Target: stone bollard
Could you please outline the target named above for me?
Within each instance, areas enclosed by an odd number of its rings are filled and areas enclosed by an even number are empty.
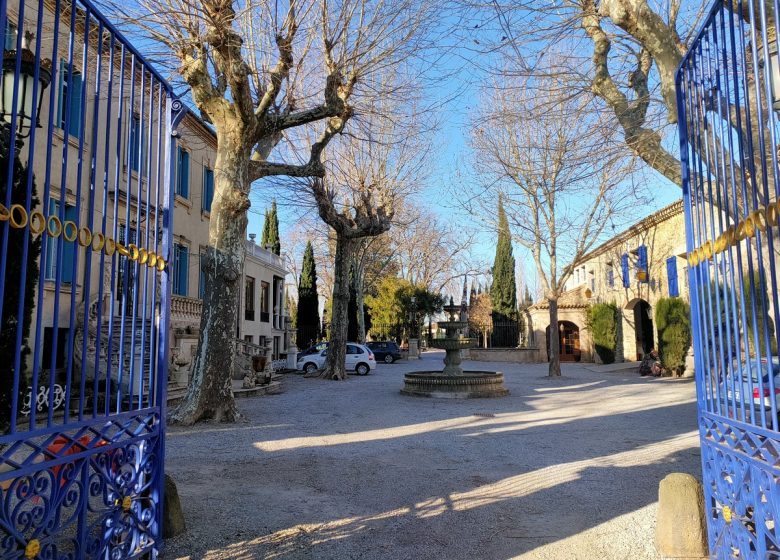
[[[163,521],[163,538],[169,538],[174,537],[185,532],[186,528],[185,522],[177,489],[176,484],[170,476],[166,473],[165,478]]]
[[[419,354],[418,339],[414,338],[409,338],[409,348],[408,359],[419,359]]]
[[[297,359],[298,351],[297,347],[293,344],[288,347],[287,354],[287,361],[286,365],[287,369],[292,370],[296,370],[297,366]]]
[[[708,558],[708,551],[703,491],[701,483],[692,475],[685,473],[670,473],[659,484],[659,500],[656,531],[656,548],[662,556],[670,558]]]

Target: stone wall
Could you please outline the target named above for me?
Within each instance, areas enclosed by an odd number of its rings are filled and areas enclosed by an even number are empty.
[[[469,350],[468,359],[475,361],[498,362],[521,363],[537,363],[541,361],[540,353],[537,348],[521,348],[509,349],[505,348],[497,349],[487,349],[473,348]]]

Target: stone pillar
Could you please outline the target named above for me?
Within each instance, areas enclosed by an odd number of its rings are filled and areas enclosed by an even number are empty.
[[[298,349],[294,344],[290,344],[287,349],[287,369],[295,370],[297,367],[297,357]]]
[[[409,352],[408,359],[419,359],[419,352],[418,339],[414,338],[409,338]]]
[[[695,377],[695,361],[694,357],[693,346],[691,345],[686,356],[685,363],[685,368],[682,377]]]

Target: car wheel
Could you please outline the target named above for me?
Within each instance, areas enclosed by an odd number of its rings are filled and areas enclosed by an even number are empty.
[[[384,362],[388,364],[394,363],[393,362],[394,360],[392,355],[390,354],[386,354],[384,358]]]
[[[369,372],[369,366],[363,363],[356,365],[356,373],[359,375],[367,375]]]
[[[304,370],[306,374],[311,374],[315,373],[318,369],[317,365],[315,363],[309,362],[304,366]]]

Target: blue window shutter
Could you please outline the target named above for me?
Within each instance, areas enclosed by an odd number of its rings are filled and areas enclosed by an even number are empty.
[[[624,254],[621,258],[621,263],[623,282],[623,286],[627,288],[630,287],[630,281],[629,260],[628,255]]]
[[[679,296],[679,292],[677,270],[677,258],[673,256],[667,259],[666,263],[667,269],[668,282],[669,294],[671,297],[675,297]]]
[[[180,268],[181,281],[180,279],[181,290],[180,295],[187,296],[188,294],[188,273],[189,269],[188,262],[188,250],[186,246],[182,246],[180,250],[181,250],[181,260],[182,265]]]
[[[189,154],[187,151],[183,151],[182,154],[182,196],[185,198],[189,198]]]
[[[9,21],[6,22],[5,37],[5,50],[16,50],[17,36],[17,28],[14,24]]]
[[[68,75],[68,96],[69,126],[69,134],[76,137],[80,137],[81,116],[82,110],[81,102],[82,92],[82,76],[74,71],[72,76]]]
[[[63,241],[63,250],[62,273],[61,278],[63,283],[68,283],[72,282],[74,270],[74,261],[76,242]],[[78,217],[74,206],[65,205],[65,221],[71,221],[78,224]]]
[[[182,150],[180,146],[177,147],[176,166],[176,175],[175,190],[175,194],[180,195],[181,193],[181,188],[182,166]]]
[[[202,209],[205,211],[210,212],[213,199],[214,177],[213,170],[204,167],[204,185],[203,200]]]
[[[198,295],[199,299],[203,299],[205,294],[205,272],[203,269],[203,257],[204,253],[202,251],[200,254],[199,276]]]
[[[58,238],[48,236],[46,244],[45,267],[45,280],[56,280],[56,262]],[[49,216],[57,216],[59,211],[59,201],[50,198],[49,203]]]
[[[139,143],[139,139],[141,135],[140,126],[140,118],[134,114],[131,118],[131,122],[129,154],[130,169],[134,171],[139,171],[139,161],[140,157],[138,153]]]
[[[638,255],[637,264],[637,271],[643,271],[645,274],[642,280],[640,276],[639,282],[645,283],[649,283],[649,273],[648,262],[647,249],[645,245],[640,245],[637,250]]]

